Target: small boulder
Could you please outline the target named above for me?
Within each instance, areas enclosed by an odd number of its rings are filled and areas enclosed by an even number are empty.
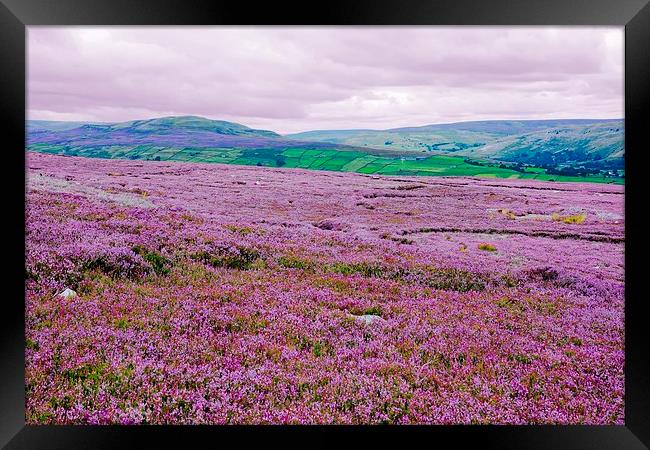
[[[352,319],[353,317],[356,322],[363,323],[367,325],[371,325],[375,323],[384,323],[387,321],[381,317],[377,315],[369,314],[365,314],[363,315],[351,315]]]
[[[74,290],[67,288],[65,290],[57,295],[57,297],[60,297],[65,299],[69,299],[77,297],[77,293]]]
[[[318,222],[313,223],[313,227],[314,226],[323,230],[332,231],[344,231],[348,228],[345,225],[331,220],[327,220],[322,220]]]

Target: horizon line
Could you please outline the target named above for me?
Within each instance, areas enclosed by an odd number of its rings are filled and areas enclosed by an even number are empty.
[[[270,131],[275,132],[280,135],[288,135],[312,132],[343,131],[388,131],[412,128],[421,128],[429,126],[462,124],[467,123],[494,122],[534,122],[571,120],[588,121],[598,121],[602,122],[613,121],[624,121],[626,117],[614,118],[607,118],[574,117],[570,118],[515,119],[511,118],[495,119],[471,120],[465,120],[449,122],[443,122],[427,123],[420,125],[410,125],[387,128],[343,128],[321,129],[310,129],[301,131],[282,133],[269,129],[253,128],[249,128],[261,131]],[[143,119],[135,119],[119,121],[68,120],[49,120],[51,119],[26,118],[26,122],[35,121],[67,123],[73,123],[96,124],[107,125],[131,122],[170,118],[192,117],[214,121],[228,122],[249,127],[243,123],[222,119],[218,119],[192,114],[181,114],[177,115],[168,115],[151,117]]]

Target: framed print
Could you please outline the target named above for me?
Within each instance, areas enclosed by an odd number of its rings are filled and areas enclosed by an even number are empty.
[[[503,448],[646,448],[650,440],[644,286],[646,262],[644,114],[648,103],[648,4],[633,0],[615,3],[421,1],[329,3],[318,11],[274,5],[250,7],[202,2],[158,5],[153,2],[4,2],[2,8],[3,97],[7,163],[6,308],[3,331],[2,436],[7,448],[107,448],[148,445],[154,438],[166,446],[186,445],[194,439],[306,440],[315,435],[335,444],[352,436],[397,443],[412,438]]]

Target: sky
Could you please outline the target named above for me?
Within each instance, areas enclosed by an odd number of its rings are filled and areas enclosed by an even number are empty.
[[[115,122],[173,115],[197,115],[285,133],[319,129],[379,129],[473,120],[507,119],[624,118],[623,27],[409,27],[53,27],[29,26],[27,34],[27,119]]]

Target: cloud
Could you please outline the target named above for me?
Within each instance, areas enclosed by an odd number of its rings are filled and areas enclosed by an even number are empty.
[[[333,128],[383,128],[453,121],[506,118],[623,117],[623,28],[602,27],[204,27],[28,27],[28,114],[29,118],[119,121],[173,114],[196,114],[284,132]]]

